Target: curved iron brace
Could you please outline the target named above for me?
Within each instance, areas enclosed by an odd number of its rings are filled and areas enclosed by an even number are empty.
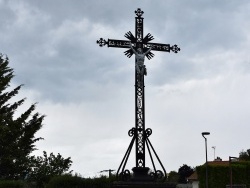
[[[118,169],[116,174],[116,178],[119,179],[119,175],[123,176],[126,175],[124,176],[129,176],[128,172],[129,172],[128,170],[124,170],[126,166],[128,159],[134,144],[136,136],[135,138],[135,134],[134,134],[132,139],[126,152],[120,165]],[[121,168],[122,167],[121,173],[119,173]],[[124,177],[127,178],[129,177]]]
[[[147,139],[145,139],[147,147],[150,157],[154,170],[154,175],[156,179],[159,178],[161,179],[161,177],[158,177],[158,175],[161,176],[163,175],[161,171],[157,170],[156,169],[152,155],[151,150],[152,148],[152,150],[158,161],[164,173],[164,177],[163,180],[166,180],[167,176],[166,170],[165,169],[162,163],[155,150],[148,137],[145,138]],[[150,148],[151,146],[151,149]]]

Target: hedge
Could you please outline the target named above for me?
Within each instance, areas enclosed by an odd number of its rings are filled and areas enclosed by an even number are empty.
[[[208,165],[208,183],[209,187],[218,188],[225,188],[227,187],[225,186],[230,184],[230,168],[229,166],[215,165]],[[233,184],[243,184],[247,185],[247,188],[250,188],[250,162],[233,162],[231,166],[232,168],[232,180]],[[206,172],[206,166],[204,165],[202,166],[198,166],[196,169],[198,175],[199,185],[200,188],[205,188]]]
[[[24,183],[22,181],[12,180],[0,180],[0,188],[22,188],[24,187]]]

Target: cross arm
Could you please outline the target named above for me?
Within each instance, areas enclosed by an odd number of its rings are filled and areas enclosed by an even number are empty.
[[[149,39],[150,40],[146,40],[146,39],[140,44],[143,44],[143,50],[145,53],[148,49],[152,49],[145,56],[149,59],[153,58],[154,54],[151,51],[157,51],[168,52],[172,51],[175,53],[179,53],[177,52],[181,50],[180,49],[176,44],[172,46],[170,46],[170,44],[152,43],[146,41],[149,41],[153,39],[150,34]],[[126,48],[130,48],[124,52],[126,56],[130,58],[134,53],[132,49],[131,48],[131,43],[133,40],[128,37],[127,38],[131,39],[129,40],[122,40],[110,39],[106,40],[102,38],[101,37],[98,41],[97,39],[97,45],[98,43],[100,47],[107,45],[107,47]]]
[[[97,41],[97,45],[98,43],[100,47],[102,47],[106,45],[107,45],[107,47],[125,48],[130,48],[124,52],[126,56],[130,58],[134,53],[132,49],[131,48],[131,41],[125,40],[107,39],[109,40],[107,42],[105,39],[101,38],[98,40]]]
[[[150,47],[149,48],[151,47],[151,50],[156,51],[161,51],[168,52],[173,51],[175,53],[179,53],[177,52],[181,50],[180,49],[176,44],[172,46],[170,46],[170,44],[153,43],[152,43],[148,43],[147,42],[146,47]]]
[[[112,39],[108,39],[108,41],[104,40],[106,39],[100,38],[101,39],[97,40],[97,45],[98,43],[100,47],[107,45],[107,47],[111,47],[122,48],[130,48],[130,41],[126,40],[120,40]]]

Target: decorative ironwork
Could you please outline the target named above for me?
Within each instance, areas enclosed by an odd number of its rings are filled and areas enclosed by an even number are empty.
[[[145,116],[144,118],[145,115],[144,110],[145,112],[144,103],[144,76],[142,76],[142,81],[141,79],[141,75],[136,72],[136,84],[135,82],[136,92],[135,94],[136,98],[136,104],[135,108],[136,114],[136,129],[137,133],[136,142],[136,167],[145,167],[145,141],[144,137],[145,125],[145,120],[144,122]]]
[[[149,174],[152,180],[159,181],[159,180],[163,180],[165,177],[162,171],[158,170],[156,172],[152,172]]]
[[[130,43],[129,41],[123,40],[108,39],[108,43],[107,41],[108,47],[125,48],[128,48]]]
[[[127,181],[130,180],[131,176],[130,171],[128,170],[126,170],[121,173],[121,177],[120,177],[123,181]]]
[[[129,50],[128,50],[124,52],[126,56],[130,58],[134,53],[130,48]]]
[[[133,43],[137,42],[136,41],[136,38],[134,36],[131,32],[131,31],[128,32],[124,34],[126,35],[123,35]]]
[[[133,128],[129,130],[128,135],[131,137],[135,136],[136,130],[136,128]]]
[[[105,39],[101,38],[98,40],[97,41],[97,45],[98,43],[100,47],[104,46],[108,43],[107,42]]]
[[[141,17],[142,16],[144,12],[140,10],[142,9],[138,8],[135,12],[135,14],[139,17]]]
[[[150,41],[154,39],[154,38],[149,32],[143,39],[143,43],[146,44]]]
[[[151,179],[156,180],[166,178],[166,171],[152,145],[148,137],[152,134],[152,129],[148,128],[145,131],[145,112],[144,79],[144,75],[146,75],[146,68],[143,62],[139,70],[135,69],[135,127],[129,130],[128,134],[132,139],[127,150],[117,171],[117,177],[120,177],[123,181],[127,181],[131,178],[130,171],[125,169],[128,159],[135,142],[136,161],[135,159],[136,165],[133,169],[134,173],[134,178],[136,177],[137,173],[141,173]],[[170,47],[170,44],[153,43],[149,42],[155,38],[149,33],[143,38],[143,22],[144,18],[142,16],[144,12],[139,8],[135,12],[136,15],[135,20],[135,34],[134,36],[130,30],[124,36],[129,40],[122,40],[110,39],[106,40],[101,37],[97,42],[100,47],[107,45],[107,47],[128,48],[124,53],[129,59],[133,54],[138,52],[139,47],[142,51],[142,52],[149,60],[154,57],[153,51],[171,52],[177,53],[181,50],[176,44]],[[151,174],[147,174],[149,168],[145,165],[145,147],[148,150],[153,167],[154,170]],[[163,171],[157,170],[155,166],[154,162],[153,153],[160,165]],[[143,68],[143,74],[139,71]]]
[[[150,52],[146,54],[146,56],[149,60],[153,58],[154,56],[155,55],[151,52]]]
[[[181,50],[180,49],[176,44],[172,46],[171,49],[174,53],[179,53],[177,52]]]
[[[152,134],[152,129],[148,128],[147,128],[145,132],[146,139],[147,138]]]

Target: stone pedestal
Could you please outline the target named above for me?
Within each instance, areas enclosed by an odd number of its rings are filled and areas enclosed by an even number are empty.
[[[172,185],[167,183],[155,182],[139,182],[132,181],[128,182],[114,182],[112,186],[112,188],[176,188],[176,185]]]
[[[133,171],[133,175],[130,180],[126,181],[117,181],[113,183],[112,188],[175,188],[176,186],[176,185],[165,183],[167,182],[160,182],[154,181],[153,176],[152,178],[149,174],[149,168],[147,167],[135,167],[131,170]]]
[[[147,167],[135,167],[132,169],[133,173],[133,178],[132,176],[131,181],[138,182],[150,182],[150,181],[152,182],[153,181],[152,177],[149,176],[148,171],[149,173],[149,168]]]

